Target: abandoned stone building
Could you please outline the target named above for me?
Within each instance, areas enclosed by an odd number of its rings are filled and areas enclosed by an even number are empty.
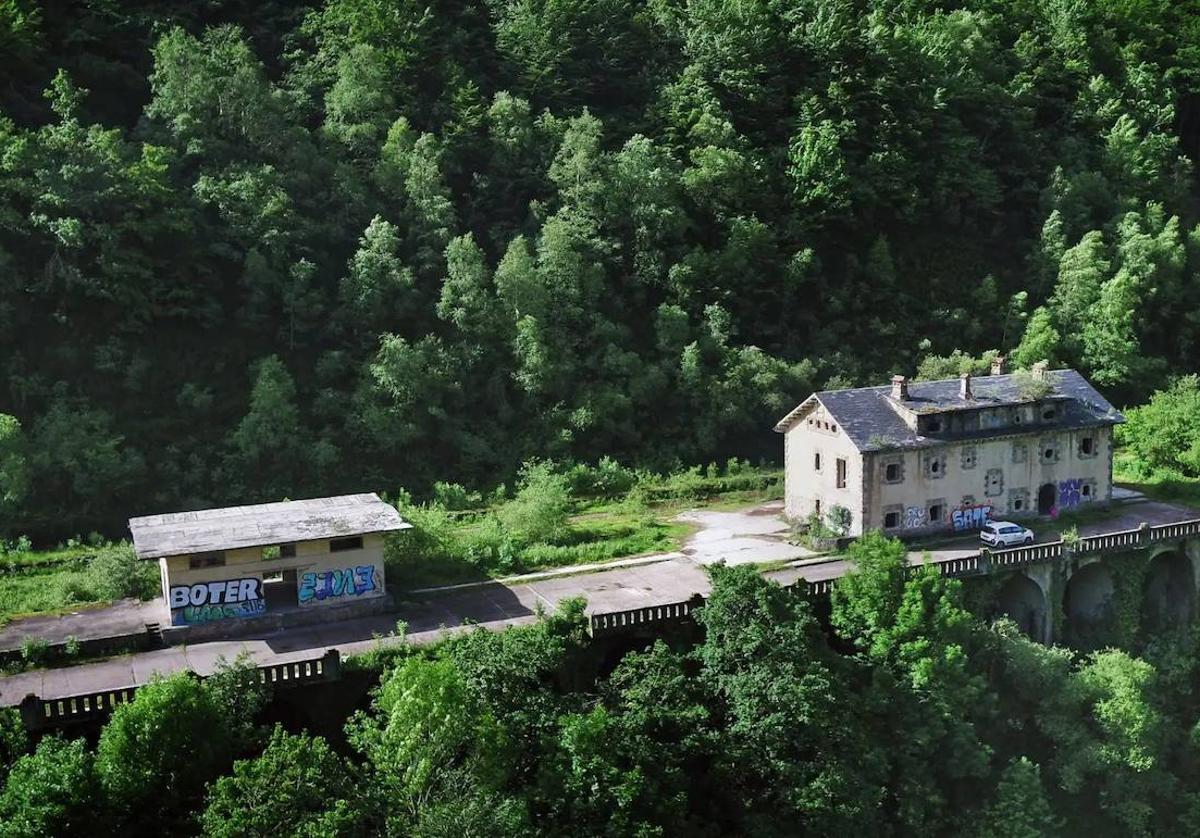
[[[785,510],[788,517],[801,522],[815,513],[827,520],[830,509],[841,507],[849,512],[849,536],[875,528],[899,536],[980,529],[988,519],[1050,515],[1085,504],[1109,501],[1112,490],[1112,427],[1125,419],[1080,374],[1072,370],[1049,371],[1039,364],[1030,375],[1004,375],[1001,361],[993,365],[992,376],[913,382],[895,375],[890,385],[813,393],[775,426],[785,439]]]
[[[385,606],[384,533],[410,528],[395,509],[373,493],[154,515],[129,520],[137,558],[159,562],[162,594],[171,627],[190,627],[291,613],[291,624],[360,616]]]

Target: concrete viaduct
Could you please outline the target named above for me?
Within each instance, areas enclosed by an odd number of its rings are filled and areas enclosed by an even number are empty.
[[[1091,641],[1100,641],[1122,620],[1121,608],[1128,609],[1140,626],[1151,629],[1188,624],[1195,616],[1200,578],[1200,518],[1094,535],[1069,542],[1061,540],[1001,550],[981,549],[977,552],[928,559],[944,576],[967,579],[986,577],[993,586],[991,616],[1010,616],[1027,635],[1043,643],[1064,642],[1087,647]],[[686,601],[667,602],[624,611],[591,614],[591,630],[594,637],[643,634],[661,625],[686,618],[704,602],[699,594]],[[828,596],[838,578],[853,570],[849,561],[808,564],[764,575],[809,597]],[[913,553],[911,566],[922,564],[921,558]]]

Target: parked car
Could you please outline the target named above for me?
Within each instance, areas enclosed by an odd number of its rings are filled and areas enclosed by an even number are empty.
[[[1034,540],[1034,533],[1029,529],[1007,521],[993,521],[987,523],[981,530],[981,540],[987,545],[997,547],[1005,547],[1026,544],[1032,544]]]

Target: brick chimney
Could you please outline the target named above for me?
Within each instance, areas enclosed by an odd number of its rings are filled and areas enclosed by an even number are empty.
[[[1006,374],[1006,357],[1000,354],[991,361],[991,375],[994,376]]]
[[[1032,377],[1037,380],[1046,380],[1049,365],[1047,361],[1043,360],[1033,364],[1032,369]]]
[[[960,399],[968,401],[973,400],[972,385],[972,378],[971,373],[967,372],[960,375]]]
[[[892,389],[891,394],[892,399],[898,401],[906,401],[908,398],[908,386],[907,379],[902,375],[894,375],[891,380]]]

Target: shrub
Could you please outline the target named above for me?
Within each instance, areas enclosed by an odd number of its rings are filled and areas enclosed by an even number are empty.
[[[158,591],[159,578],[157,565],[152,562],[144,562],[137,559],[130,545],[122,544],[101,550],[89,563],[87,571],[87,585],[98,600],[114,600],[129,597],[148,599],[154,597]]]
[[[1129,447],[1141,461],[1156,469],[1177,469],[1190,476],[1200,476],[1200,376],[1193,374],[1178,379],[1166,390],[1156,392],[1146,405],[1125,411],[1127,423],[1117,428],[1118,440]]]
[[[455,483],[450,483],[438,481],[433,485],[433,502],[447,510],[456,511],[466,510],[479,507],[482,503],[482,498],[478,492],[468,492],[462,485]]]
[[[597,465],[577,464],[568,469],[566,473],[570,494],[575,497],[600,498],[614,499],[623,496],[631,490],[639,478],[636,472],[623,466],[612,458],[602,457]]]
[[[500,507],[497,513],[500,523],[513,538],[525,543],[547,542],[557,537],[565,530],[570,501],[568,485],[565,475],[555,471],[551,462],[531,461],[522,466],[518,491],[514,499]]]
[[[22,640],[21,647],[21,657],[28,664],[36,665],[45,662],[48,655],[48,644],[45,639],[37,637],[27,636]]]

